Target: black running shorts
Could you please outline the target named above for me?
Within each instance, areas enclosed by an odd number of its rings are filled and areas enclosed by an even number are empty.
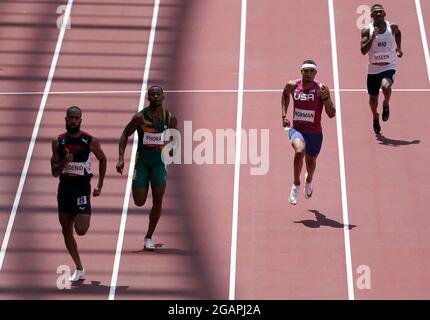
[[[89,180],[88,182],[68,183],[60,182],[57,195],[58,209],[58,213],[66,213],[75,215],[78,214],[91,214],[91,204],[90,204],[91,186]]]
[[[368,74],[367,79],[367,90],[369,95],[372,96],[378,96],[380,88],[381,88],[381,83],[384,78],[390,79],[393,84],[394,80],[394,75],[396,71],[394,70],[389,70],[376,74]]]

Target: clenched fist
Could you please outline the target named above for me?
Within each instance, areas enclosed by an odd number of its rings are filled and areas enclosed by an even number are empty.
[[[72,155],[66,147],[65,150],[65,155],[63,159],[63,163],[66,164],[73,161],[73,153]]]
[[[325,84],[321,84],[320,87],[320,89],[319,94],[321,99],[324,100],[328,99],[330,95],[330,93],[329,89]]]
[[[283,116],[282,119],[282,123],[284,128],[287,127],[291,127],[291,124],[289,120],[286,116]]]
[[[118,173],[122,174],[123,169],[125,164],[123,159],[119,159],[116,166],[116,169]]]
[[[374,27],[374,30],[372,36],[373,40],[379,33],[379,28],[378,27]]]

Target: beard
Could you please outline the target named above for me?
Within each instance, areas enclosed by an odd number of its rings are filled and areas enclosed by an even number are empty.
[[[314,81],[308,78],[303,78],[303,81],[301,81],[305,84],[307,84],[307,85],[312,83]]]
[[[80,130],[80,124],[76,126],[70,126],[70,125],[66,123],[66,128],[67,132],[71,134],[75,134],[79,132]]]

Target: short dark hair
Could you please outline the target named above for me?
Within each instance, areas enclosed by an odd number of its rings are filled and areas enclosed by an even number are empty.
[[[148,90],[148,93],[153,90],[156,89],[160,89],[163,94],[164,94],[163,88],[161,86],[157,85],[155,85],[151,86]]]
[[[312,64],[317,65],[315,61],[310,59],[308,60],[303,61],[302,65],[303,64]]]
[[[66,115],[70,115],[68,114],[74,112],[79,112],[80,115],[82,115],[82,110],[77,106],[71,106],[67,109],[66,114]]]

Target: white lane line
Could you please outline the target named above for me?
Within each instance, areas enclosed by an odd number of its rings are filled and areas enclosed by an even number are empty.
[[[63,41],[68,21],[69,21],[73,0],[68,0],[68,1],[62,25],[59,34],[54,53],[41,101],[32,134],[29,146],[19,182],[16,194],[11,211],[7,227],[0,251],[0,271],[1,271],[3,264],[11,233],[24,186],[26,179],[31,159],[36,141],[45,107],[55,72]]]
[[[427,39],[424,22],[421,5],[420,0],[415,0],[415,2],[417,13],[419,24],[422,42],[425,58],[427,69],[427,73],[429,81],[430,83],[430,57],[428,44]]]
[[[123,204],[120,227],[112,275],[109,296],[109,300],[114,300],[115,296],[122,250],[124,237],[131,190],[132,180],[136,155],[138,138],[137,133],[135,133],[134,136],[129,167],[126,189]],[[154,43],[159,9],[160,4],[160,0],[155,0],[154,5],[149,39],[142,85],[140,93],[140,97],[138,111],[143,108],[151,64]]]
[[[333,73],[336,107],[336,122],[337,128],[338,148],[340,172],[342,203],[343,218],[344,228],[343,227],[344,235],[345,254],[346,264],[348,295],[348,300],[354,300],[354,290],[353,281],[352,264],[350,240],[349,229],[348,204],[347,199],[346,179],[344,157],[343,139],[341,113],[341,106],[339,86],[338,57],[337,59],[336,31],[335,26],[334,5],[332,0],[328,0],[330,23],[331,46],[332,50],[332,57]]]
[[[241,17],[240,45],[239,62],[238,86],[237,105],[236,137],[235,156],[234,187],[233,202],[232,225],[231,253],[230,268],[229,297],[230,301],[235,299],[236,275],[237,244],[238,216],[239,197],[240,175],[241,151],[242,135],[242,117],[244,88],[244,76],[245,54],[246,27],[247,9],[247,0],[242,0]]]
[[[399,92],[429,92],[430,90],[429,88],[393,88],[392,91]],[[367,92],[367,89],[363,88],[364,89],[340,89],[337,91],[344,92]],[[332,90],[330,91],[335,91],[333,90]]]
[[[133,91],[128,91],[66,91],[50,92],[49,95],[66,95],[99,94],[140,94],[140,91]],[[165,93],[238,93],[238,90],[234,89],[186,89],[182,90],[164,90]],[[430,88],[393,88],[392,90],[396,92],[430,92]],[[282,89],[244,89],[243,92],[246,93],[261,93],[282,92]],[[43,95],[43,92],[0,92],[0,96],[25,95]],[[343,89],[339,89],[340,92],[367,92],[367,89],[363,88],[347,88]],[[334,89],[329,90],[334,92]]]

